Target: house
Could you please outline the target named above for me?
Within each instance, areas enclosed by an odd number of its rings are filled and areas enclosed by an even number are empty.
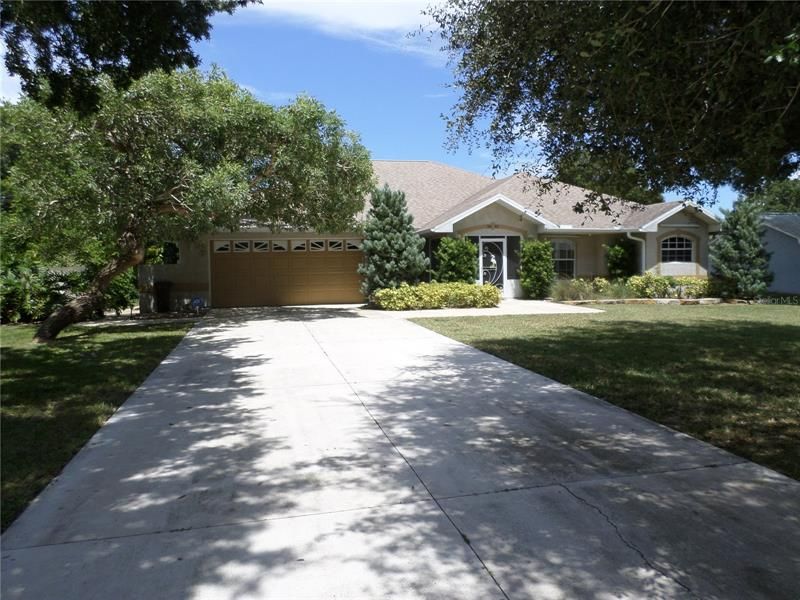
[[[769,288],[769,292],[788,294],[800,294],[800,213],[763,213],[762,218],[763,228],[762,241],[766,250],[770,253],[769,266],[774,278]]]
[[[540,238],[553,242],[556,270],[562,277],[590,277],[607,275],[605,246],[627,236],[636,243],[639,271],[667,275],[706,277],[709,269],[708,234],[719,230],[718,220],[704,209],[679,201],[646,206],[608,197],[612,214],[577,214],[572,207],[586,198],[586,190],[557,182],[542,188],[532,179],[519,174],[497,180],[435,162],[375,160],[373,166],[378,185],[405,192],[408,207],[420,234],[427,239],[426,251],[432,254],[440,238],[447,236],[469,236],[479,247],[479,281],[499,286],[507,298],[522,296],[518,272],[518,250],[522,240]],[[254,225],[235,232],[218,232],[196,242],[179,244],[178,264],[145,266],[140,269],[141,305],[143,311],[153,310],[153,283],[169,281],[171,306],[177,308],[195,301],[214,307],[362,302],[356,269],[362,258],[360,233],[347,231],[336,235],[291,231],[274,232]]]

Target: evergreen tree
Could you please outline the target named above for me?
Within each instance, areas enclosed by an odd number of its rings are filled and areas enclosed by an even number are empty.
[[[430,264],[423,251],[424,239],[416,233],[413,224],[413,218],[408,212],[404,193],[400,191],[392,191],[388,186],[374,190],[371,197],[371,205],[365,226],[365,237],[363,243],[364,260],[357,271],[364,277],[361,291],[368,297],[380,289],[397,287],[402,283],[417,283]]]
[[[765,293],[773,277],[769,269],[769,255],[764,249],[761,239],[762,228],[759,209],[753,204],[745,202],[737,202],[732,211],[723,211],[725,218],[722,224],[721,231],[711,243],[711,257],[712,267],[716,275],[721,278],[729,291],[740,298],[752,298]]]
[[[438,282],[460,282],[473,283],[477,280],[478,258],[478,246],[465,238],[442,238],[435,253],[436,261],[438,265],[435,272],[435,277]]]

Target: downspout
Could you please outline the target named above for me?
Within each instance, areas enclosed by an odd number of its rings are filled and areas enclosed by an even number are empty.
[[[634,241],[641,243],[641,250],[640,257],[641,255],[640,266],[640,273],[644,275],[646,268],[646,240],[639,238],[633,237],[630,232],[626,232],[626,237]]]

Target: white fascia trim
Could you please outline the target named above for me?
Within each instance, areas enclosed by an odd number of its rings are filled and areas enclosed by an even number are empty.
[[[555,224],[527,209],[518,203],[501,194],[497,194],[468,209],[446,221],[429,229],[431,232],[440,233],[452,233],[454,224],[464,219],[494,203],[499,203],[513,211],[547,227],[558,228]]]
[[[674,208],[659,216],[639,228],[639,232],[656,232],[659,223],[678,213],[687,208],[693,208],[698,211],[708,219],[713,224],[719,224],[719,220],[709,211],[703,207],[691,202],[683,202],[674,207]]]
[[[587,228],[579,226],[557,226],[555,227],[545,227],[542,233],[549,234],[561,234],[565,235],[572,234],[588,234],[603,233],[607,234],[622,233],[629,231],[638,231],[634,229],[626,229],[622,227],[606,228]]]

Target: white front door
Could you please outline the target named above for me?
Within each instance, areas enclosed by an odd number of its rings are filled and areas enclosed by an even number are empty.
[[[489,284],[494,285],[502,290],[506,287],[507,278],[506,275],[506,242],[505,238],[480,238],[479,257],[479,282],[482,284]]]

